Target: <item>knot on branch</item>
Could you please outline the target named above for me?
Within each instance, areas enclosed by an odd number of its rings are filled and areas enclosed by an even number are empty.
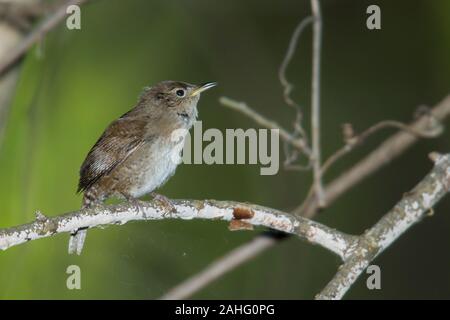
[[[228,228],[230,231],[247,230],[253,230],[253,225],[247,222],[241,220],[249,219],[253,218],[255,213],[254,212],[251,208],[243,207],[235,207],[233,210],[233,218],[230,222]]]

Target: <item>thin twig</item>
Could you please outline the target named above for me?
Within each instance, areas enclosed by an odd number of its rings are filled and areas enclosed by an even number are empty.
[[[321,154],[320,131],[320,66],[321,54],[322,32],[322,18],[320,8],[319,0],[311,0],[312,13],[314,17],[313,28],[313,50],[312,73],[312,84],[311,89],[312,93],[311,108],[312,108],[311,117],[312,143],[313,177],[315,192],[320,207],[324,207],[326,205],[321,175]]]
[[[312,166],[311,160],[308,156],[308,161],[307,163],[303,165],[297,164],[292,164],[298,159],[299,153],[299,151],[295,149],[291,150],[291,145],[288,141],[284,141],[283,146],[283,148],[285,159],[283,163],[283,168],[286,170],[307,171],[311,170]]]
[[[300,109],[300,106],[289,96],[294,86],[287,80],[286,73],[287,68],[295,52],[298,45],[298,41],[305,28],[314,21],[314,17],[310,16],[301,21],[297,26],[292,35],[288,47],[287,51],[281,64],[278,72],[279,80],[283,87],[283,98],[286,104],[296,109]]]
[[[311,153],[307,145],[305,145],[303,140],[294,138],[289,132],[274,121],[268,119],[263,116],[255,111],[251,108],[245,103],[234,100],[227,97],[221,97],[219,100],[220,103],[225,106],[241,113],[245,115],[253,120],[258,124],[266,128],[271,129],[275,129],[279,130],[279,134],[280,138],[287,142],[291,144],[299,150]]]
[[[383,129],[390,128],[395,128],[407,132],[420,138],[434,138],[442,133],[443,127],[437,122],[427,128],[423,131],[416,130],[415,128],[401,122],[392,120],[384,120],[373,125],[360,134],[354,137],[344,146],[329,157],[324,163],[321,168],[321,172],[322,176],[326,173],[331,166],[342,157],[350,152],[360,145],[370,136],[379,131]],[[429,120],[433,120],[431,116]]]
[[[437,202],[445,196],[450,190],[450,154],[442,156],[434,154],[433,157],[435,161],[435,165],[432,171],[412,190],[404,195],[403,199],[374,226],[362,235],[357,245],[333,278],[315,299],[341,299],[361,274],[374,259],[397,239],[401,235],[415,224],[421,220],[430,212]]]
[[[71,0],[60,5],[60,7],[53,12],[48,15],[41,23],[14,48],[10,51],[8,55],[4,57],[2,61],[0,61],[0,77],[25,55],[32,46],[43,38],[46,34],[60,23],[66,16],[66,8],[71,5],[76,5],[80,6],[88,0]]]
[[[15,17],[19,20],[21,20],[23,11],[26,8],[34,7],[38,5],[35,0],[28,0],[20,4],[9,2],[0,4],[0,61],[2,61],[9,56],[11,49],[18,45],[22,40],[24,36],[18,26],[11,21]],[[3,74],[0,78],[0,150],[1,148],[9,111],[9,107],[12,101],[12,100],[19,75],[19,69],[11,69],[10,72]],[[26,21],[30,21],[27,18]]]
[[[53,9],[54,3],[49,4],[36,1],[28,1],[23,3],[7,2],[4,4],[7,10],[1,13],[1,18],[6,18],[0,25],[0,37],[2,41],[0,45],[0,149],[2,144],[3,134],[5,130],[10,105],[18,77],[19,70],[15,67],[17,63],[35,43],[40,40],[65,17],[66,9],[70,4],[75,4],[80,5],[88,0],[75,1],[65,2],[54,10],[37,26],[35,30],[25,36],[16,28],[28,29],[28,23],[49,10]],[[14,15],[23,15],[18,17]]]
[[[9,114],[9,107],[12,101],[13,95],[19,76],[18,70],[12,70],[9,73],[4,75],[0,80],[0,151],[1,148],[7,123],[7,119]],[[4,35],[0,29],[0,38]],[[0,47],[0,56],[2,53]],[[1,39],[4,40],[4,38]]]
[[[384,141],[380,146],[371,152],[364,158],[326,186],[325,199],[326,203],[330,204],[350,188],[356,185],[381,167],[389,163],[394,159],[401,155],[419,139],[416,135],[412,135],[410,132],[400,131]],[[450,116],[450,96],[448,96],[431,110],[429,115],[424,115],[409,126],[417,132],[425,132],[429,127],[430,116],[438,121],[442,121]],[[304,203],[295,210],[295,214],[307,217],[312,217],[316,212],[318,208],[318,203],[314,193],[311,197],[306,199]]]
[[[302,112],[300,106],[292,99],[290,95],[293,88],[293,84],[288,81],[286,74],[287,68],[294,55],[296,50],[298,46],[298,42],[301,35],[307,26],[313,22],[314,17],[310,16],[301,21],[297,26],[294,31],[292,35],[285,55],[278,72],[278,76],[281,84],[283,88],[283,99],[287,105],[293,107],[296,111],[296,118],[294,124],[294,128],[298,133],[304,141],[304,144],[307,145],[307,136],[305,131],[302,125]]]
[[[330,156],[324,163],[321,168],[321,173],[323,177],[330,167],[345,155],[349,153],[357,147],[363,144],[366,139],[373,134],[383,129],[390,128],[396,128],[415,136],[418,138],[434,138],[440,135],[443,131],[443,126],[430,115],[424,115],[424,117],[428,117],[429,123],[423,131],[419,130],[412,125],[408,125],[394,120],[387,120],[379,122],[367,129],[359,135],[350,139],[347,144]],[[311,186],[308,192],[304,202],[295,212],[297,215],[301,215],[305,211],[305,207],[314,196],[314,186]]]

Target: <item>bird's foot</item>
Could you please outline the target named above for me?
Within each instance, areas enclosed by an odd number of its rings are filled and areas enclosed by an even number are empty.
[[[107,206],[102,202],[94,202],[89,208],[95,211],[97,211],[105,208]]]
[[[127,198],[127,201],[136,211],[140,212],[144,212],[144,216],[146,217],[144,207],[148,204],[144,201],[140,200],[137,198]]]
[[[153,192],[150,194],[153,198],[153,200],[158,202],[162,205],[165,210],[165,211],[163,214],[164,217],[173,213],[177,212],[175,206],[171,200],[165,196],[154,192]]]

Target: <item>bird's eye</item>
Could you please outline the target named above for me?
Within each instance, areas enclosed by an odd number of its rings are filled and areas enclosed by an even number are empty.
[[[183,97],[185,95],[185,91],[181,89],[180,89],[176,91],[176,95],[180,97]]]

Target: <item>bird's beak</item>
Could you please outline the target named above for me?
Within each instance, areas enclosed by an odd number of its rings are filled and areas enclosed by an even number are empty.
[[[215,82],[208,82],[206,83],[201,85],[197,88],[193,90],[190,96],[192,97],[197,95],[204,91],[216,86],[217,86],[217,83]]]

